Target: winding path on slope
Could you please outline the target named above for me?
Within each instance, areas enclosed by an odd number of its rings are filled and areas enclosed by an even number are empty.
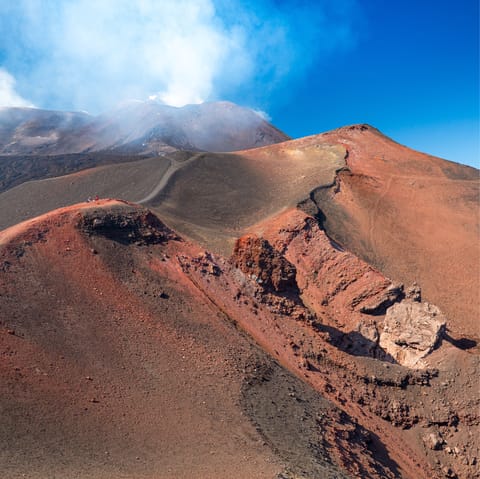
[[[170,164],[168,168],[164,174],[159,182],[149,194],[142,199],[136,202],[139,204],[145,204],[153,200],[167,185],[170,179],[175,172],[184,167],[188,164],[191,163],[201,156],[204,153],[197,153],[192,156],[186,160],[180,161],[169,158]]]

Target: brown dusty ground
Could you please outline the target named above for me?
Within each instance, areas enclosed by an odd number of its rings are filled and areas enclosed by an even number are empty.
[[[321,412],[349,425],[333,405],[275,363],[236,328],[223,311],[192,283],[178,262],[177,254],[195,258],[202,251],[184,242],[143,211],[121,203],[104,201],[61,210],[1,232],[1,275],[0,331],[2,384],[0,441],[2,477],[66,478],[71,477],[167,478],[274,477],[283,470],[287,477],[331,477],[344,477],[333,454],[319,432],[314,414]],[[121,222],[133,217],[144,230],[139,234],[135,225],[113,227],[95,235],[82,218],[104,218],[109,215]],[[272,413],[273,401],[279,406]]]
[[[478,331],[480,256],[478,240],[478,171],[408,150],[365,124],[263,148],[230,154],[203,153],[179,158],[180,166],[153,158],[130,164],[102,167],[51,180],[27,183],[0,194],[0,203],[9,224],[104,191],[89,192],[104,184],[110,197],[145,198],[161,186],[148,205],[172,228],[193,243],[182,240],[144,209],[116,201],[104,201],[67,208],[0,232],[0,341],[2,381],[0,439],[0,464],[7,477],[244,477],[301,478],[332,477],[480,478],[479,358]],[[419,282],[424,298],[446,312],[448,331],[435,351],[424,360],[420,371],[399,366],[377,345],[386,307],[400,282],[408,284]]]
[[[0,462],[4,477],[133,477],[137,478],[200,477],[304,477],[456,477],[478,477],[478,383],[470,372],[478,369],[478,355],[457,348],[445,341],[437,351],[437,368],[415,371],[371,357],[370,348],[351,347],[351,331],[365,317],[357,311],[363,304],[376,300],[391,282],[380,273],[330,242],[312,219],[293,209],[252,228],[252,235],[262,235],[273,248],[266,258],[275,258],[272,268],[265,266],[278,290],[265,288],[249,273],[244,250],[237,250],[237,265],[180,239],[146,210],[110,200],[60,210],[0,233],[1,265],[0,340],[2,345],[1,446]],[[274,276],[285,272],[289,263],[296,268],[294,283],[283,283]],[[438,450],[430,450],[424,436],[439,433],[444,441]],[[333,288],[304,287],[319,273]],[[349,264],[341,278],[334,265]],[[347,305],[360,296],[349,315]]]
[[[31,182],[35,180],[50,179],[87,169],[99,166],[126,163],[130,163],[144,159],[150,156],[130,154],[112,153],[113,152],[102,153],[81,154],[45,155],[37,155],[33,156],[25,155],[0,155],[0,193],[26,182]]]
[[[452,334],[459,339],[465,336],[478,340],[480,336],[480,290],[479,197],[479,174],[478,170],[413,151],[392,141],[370,126],[344,127],[322,135],[318,140],[343,144],[348,151],[347,165],[348,171],[340,172],[335,189],[319,191],[315,197],[326,218],[325,227],[329,235],[345,247],[378,268],[389,277],[407,284],[417,281],[421,286],[426,299],[438,305],[447,315]]]
[[[300,140],[296,140],[267,147],[230,154],[215,154],[207,153],[198,155],[195,161],[178,170],[160,194],[148,204],[164,218],[178,231],[212,250],[228,255],[232,250],[234,241],[254,222],[277,213],[283,209],[294,206],[308,195],[311,190],[320,185],[328,185],[333,183],[336,171],[344,166],[345,149],[341,146],[335,146]]]
[[[160,182],[170,163],[169,159],[165,157],[155,157],[109,166],[100,166],[83,170],[69,175],[27,182],[23,183],[0,194],[0,207],[2,211],[0,218],[0,229],[4,229],[18,223],[45,213],[54,209],[86,201],[89,196],[93,198],[97,195],[102,198],[114,197],[119,198],[125,198],[137,201],[146,195]]]
[[[257,357],[259,362],[268,361],[263,354],[224,320],[220,312],[183,277],[169,257],[184,244],[176,241],[140,246],[126,245],[99,237],[90,239],[75,227],[81,214],[90,211],[86,203],[81,209],[66,209],[2,234],[1,326],[0,330],[2,390],[0,402],[2,411],[0,467],[4,478],[29,477],[47,478],[88,477],[164,478],[273,477],[283,466],[244,414],[240,405],[243,371],[246,362]],[[156,262],[155,270],[150,269],[150,262]],[[107,205],[115,210],[114,202]]]

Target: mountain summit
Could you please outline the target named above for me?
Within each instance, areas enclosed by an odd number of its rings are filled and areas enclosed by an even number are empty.
[[[49,155],[105,151],[155,154],[171,152],[177,149],[197,151],[230,151],[254,148],[288,140],[289,137],[270,124],[254,111],[228,102],[213,102],[196,105],[187,105],[180,108],[164,105],[154,101],[128,101],[105,113],[98,116],[92,116],[85,113],[52,111],[28,108],[0,108],[0,155]]]

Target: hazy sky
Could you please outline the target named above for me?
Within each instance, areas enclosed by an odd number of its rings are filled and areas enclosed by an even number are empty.
[[[317,133],[343,125],[362,122],[370,123],[403,144],[451,160],[479,166],[479,16],[477,0],[256,0],[2,0],[0,4],[0,106],[34,106],[42,108],[86,110],[97,114],[128,98],[145,99],[150,97],[176,106],[203,101],[225,99],[266,112],[275,125],[294,137]]]

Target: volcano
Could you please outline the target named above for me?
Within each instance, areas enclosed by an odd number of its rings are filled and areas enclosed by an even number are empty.
[[[153,101],[128,101],[120,104],[112,110],[101,115],[93,116],[86,113],[51,111],[29,108],[0,108],[0,155],[51,155],[105,151],[144,153],[159,153],[185,149],[201,151],[230,151],[267,145],[288,139],[286,135],[268,123],[254,111],[228,102],[213,102],[196,105],[189,105],[179,108],[166,105]]]
[[[370,125],[354,125],[293,141],[249,110],[224,102],[175,109],[154,103],[128,102],[111,113],[93,118],[85,114],[18,109],[2,110],[0,137],[3,152],[0,203],[0,298],[1,389],[0,466],[4,477],[159,478],[408,478],[479,477],[480,452],[478,311],[480,267],[478,170],[420,153],[398,144]]]

